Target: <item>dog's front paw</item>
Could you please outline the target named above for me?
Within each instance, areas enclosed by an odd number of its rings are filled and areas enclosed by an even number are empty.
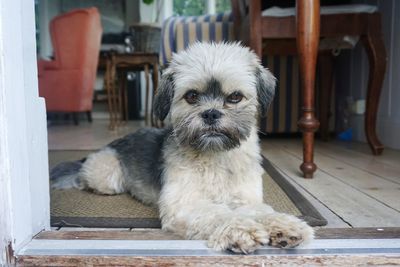
[[[264,225],[264,229],[268,232],[270,237],[268,245],[281,248],[292,248],[298,246],[298,245],[310,242],[314,236],[314,229],[305,222],[299,219],[294,216],[280,213],[274,213],[256,221]]]
[[[219,251],[226,250],[230,250],[236,253],[242,253],[247,254],[252,252],[264,244],[268,244],[269,240],[269,236],[261,224],[257,223],[253,220],[249,219],[236,218],[227,222],[222,225],[217,227],[213,234],[209,237],[208,242],[208,246],[213,248]]]

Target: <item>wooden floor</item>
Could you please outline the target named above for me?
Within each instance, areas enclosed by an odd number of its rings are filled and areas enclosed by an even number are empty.
[[[261,140],[263,155],[271,161],[284,175],[318,210],[328,221],[328,228],[390,227],[400,227],[400,152],[386,148],[382,156],[372,156],[366,144],[358,143],[343,143],[335,141],[329,142],[316,142],[315,160],[318,167],[314,179],[301,179],[299,168],[301,161],[302,146],[300,138],[266,138]],[[97,149],[114,139],[133,131],[143,126],[143,122],[132,122],[117,131],[112,132],[107,129],[107,120],[95,120],[92,125],[83,121],[80,126],[68,125],[53,125],[48,128],[49,144],[49,149]]]
[[[390,227],[400,226],[400,151],[386,149],[382,156],[372,156],[366,144],[356,143],[327,142],[316,141],[315,159],[318,169],[313,179],[303,179],[300,175],[299,167],[302,157],[302,145],[300,139],[266,139],[262,140],[262,152],[287,178],[311,202],[328,221],[327,227]]]

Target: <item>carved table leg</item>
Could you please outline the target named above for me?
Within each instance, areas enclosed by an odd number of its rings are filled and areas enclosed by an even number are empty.
[[[367,35],[361,37],[361,39],[365,47],[369,61],[369,73],[368,90],[366,102],[365,127],[365,131],[368,142],[374,155],[380,155],[383,151],[384,147],[379,140],[376,133],[376,123],[379,103],[386,67],[386,62],[387,60],[385,47],[381,30],[381,19],[379,14],[375,14],[371,16],[370,23],[371,26]]]
[[[249,40],[249,44],[250,48],[254,50],[254,52],[258,55],[261,60],[262,56],[262,45],[261,24],[261,17],[259,13],[261,12],[261,0],[251,0],[253,1],[249,1],[249,18],[251,18],[249,22],[250,33],[249,35],[250,39]]]
[[[303,133],[303,162],[300,167],[305,178],[312,178],[317,166],[313,163],[314,144],[314,132],[319,128],[319,123],[315,116],[314,105],[314,96],[315,74],[319,41],[320,19],[319,13],[320,1],[318,0],[296,0],[297,16],[297,42],[300,66],[301,83],[303,94],[302,116],[299,121],[299,127]]]

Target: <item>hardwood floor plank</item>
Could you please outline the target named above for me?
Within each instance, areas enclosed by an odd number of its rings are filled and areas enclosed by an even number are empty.
[[[377,161],[391,166],[399,171],[400,171],[400,151],[392,149],[385,147],[384,151],[382,155],[376,156],[372,155],[371,151],[369,147],[366,143],[356,142],[345,142],[339,141],[333,140],[335,141],[329,142],[329,143],[334,146],[339,147],[356,152],[360,153],[361,154],[365,157],[373,158]]]
[[[318,141],[316,144],[316,151],[327,156],[331,157],[366,171],[372,174],[386,179],[394,182],[400,184],[400,158],[399,163],[396,167],[388,164],[378,156],[368,155],[359,152],[345,147],[339,143],[329,143]]]
[[[394,209],[398,212],[400,212],[400,185],[391,181],[375,175],[353,166],[347,163],[325,155],[320,153],[320,149],[316,149],[315,154],[315,161],[320,170],[328,173],[333,177],[376,199],[382,203]],[[301,150],[301,145],[296,142],[276,142],[273,144],[279,144],[290,153],[301,159],[302,155]],[[325,150],[325,154],[330,151]]]
[[[324,228],[316,230],[316,239],[383,239],[400,238],[400,227],[386,227],[388,228],[382,227],[384,228]]]
[[[400,225],[400,214],[367,195],[320,170],[316,172],[314,179],[303,179],[298,167],[301,163],[300,159],[287,152],[272,142],[262,142],[263,151],[263,155],[267,158],[279,169],[294,181],[318,199],[331,210],[345,221],[354,227],[395,227]]]
[[[183,238],[175,234],[163,231],[160,229],[153,229],[137,231],[113,231],[109,229],[104,230],[68,231],[65,232],[61,231],[45,231],[38,234],[34,239],[53,239],[76,240],[91,240],[89,239],[98,240],[182,240]]]

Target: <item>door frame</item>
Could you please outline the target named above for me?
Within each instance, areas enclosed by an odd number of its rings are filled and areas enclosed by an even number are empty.
[[[48,165],[46,112],[44,99],[39,97],[38,92],[34,1],[15,0],[13,1],[0,1],[0,265],[10,263],[15,253],[38,233],[43,230],[50,230],[50,211]]]

